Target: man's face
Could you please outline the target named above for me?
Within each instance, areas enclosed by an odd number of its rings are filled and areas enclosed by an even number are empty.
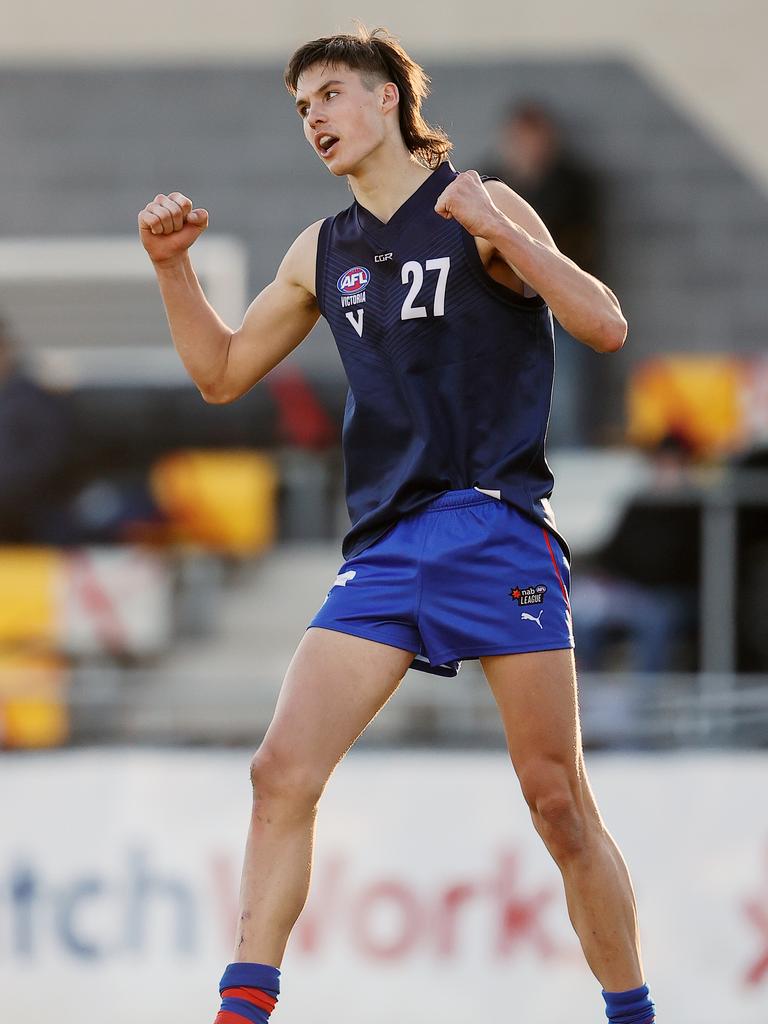
[[[296,107],[302,119],[305,136],[319,157],[333,174],[340,176],[352,173],[386,138],[386,125],[383,113],[384,84],[377,84],[372,91],[367,88],[359,72],[340,65],[313,65],[302,74],[297,84]]]

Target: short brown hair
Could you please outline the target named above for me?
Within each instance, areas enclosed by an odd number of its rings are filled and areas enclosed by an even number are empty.
[[[441,128],[430,125],[423,117],[421,111],[422,102],[429,94],[430,79],[421,66],[412,60],[400,44],[386,29],[378,28],[370,31],[361,26],[358,35],[338,34],[313,40],[300,47],[292,56],[285,70],[284,79],[287,88],[292,95],[296,94],[299,78],[308,68],[315,65],[344,66],[361,72],[369,89],[373,80],[396,83],[400,94],[399,119],[402,136],[409,151],[427,166],[434,169],[443,161],[452,148],[452,142]]]

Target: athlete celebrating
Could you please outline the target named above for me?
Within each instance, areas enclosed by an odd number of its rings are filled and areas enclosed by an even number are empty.
[[[408,667],[453,676],[462,658],[479,658],[501,713],[513,765],[536,828],[562,873],[570,918],[603,992],[610,1022],[651,1024],[655,1016],[641,964],[634,894],[625,864],[600,815],[588,782],[581,746],[570,612],[568,550],[557,533],[549,502],[553,481],[543,453],[554,367],[551,311],[570,334],[600,353],[622,348],[627,326],[614,293],[561,254],[535,211],[499,180],[482,181],[474,171],[457,173],[446,158],[452,143],[421,116],[429,79],[390,35],[362,30],[358,36],[336,35],[306,43],[291,57],[285,76],[308,142],[333,175],[346,176],[355,200],[347,210],[309,226],[290,247],[273,281],[252,302],[239,329],[232,331],[208,304],[192,269],[187,250],[208,225],[208,214],[179,192],[158,195],[139,215],[140,237],[156,269],[175,347],[205,400],[222,404],[245,394],[304,339],[322,313],[331,326],[350,384],[343,436],[350,529],[343,543],[344,565],[290,663],[269,729],[251,764],[253,807],[245,854],[235,954],[221,981],[222,1006],[216,1024],[264,1024],[276,1004],[284,946],[308,895],[317,804],[333,768],[395,690]]]

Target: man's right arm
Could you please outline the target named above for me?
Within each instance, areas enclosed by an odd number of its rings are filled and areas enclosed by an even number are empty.
[[[317,243],[321,220],[310,226],[297,238],[286,254],[274,279],[252,302],[240,327],[233,331],[225,324],[207,301],[190,261],[188,249],[208,225],[206,210],[192,208],[192,202],[178,192],[168,196],[160,195],[139,214],[139,229],[142,242],[153,263],[165,307],[173,342],[187,370],[206,401],[216,403],[230,402],[244,394],[302,342],[319,318],[314,284]]]

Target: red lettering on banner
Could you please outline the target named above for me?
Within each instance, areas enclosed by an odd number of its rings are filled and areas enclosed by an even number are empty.
[[[541,888],[526,892],[520,880],[519,857],[513,853],[503,853],[500,858],[498,876],[495,882],[495,896],[499,917],[495,952],[500,956],[507,956],[520,942],[530,942],[544,959],[552,958],[558,951],[556,945],[549,935],[542,919],[543,912],[554,897],[553,889]]]
[[[746,971],[744,979],[746,984],[750,986],[758,986],[768,978],[768,878],[764,892],[756,899],[745,901],[744,910],[748,918],[758,931],[760,935],[761,951]],[[768,853],[766,862],[768,866]]]
[[[470,883],[460,883],[449,887],[443,892],[438,911],[436,925],[436,949],[439,956],[444,957],[453,956],[456,952],[457,930],[457,918],[460,907],[474,898],[477,894],[477,886]]]
[[[527,946],[543,959],[581,957],[578,947],[555,942],[544,918],[559,891],[555,885],[533,885],[525,882],[519,853],[506,850],[500,852],[492,871],[473,880],[449,881],[434,888],[401,878],[387,877],[356,884],[341,854],[321,860],[314,877],[311,896],[291,935],[290,948],[308,956],[321,956],[331,942],[345,939],[356,954],[372,960],[401,960],[429,948],[441,960],[459,957],[472,937],[479,937],[498,958],[510,958]],[[237,920],[236,878],[230,860],[220,857],[212,862],[214,889],[228,943],[236,932]]]
[[[353,907],[351,917],[351,931],[354,946],[373,959],[396,959],[406,956],[418,942],[422,929],[422,914],[416,894],[405,884],[392,880],[385,880],[369,886],[361,892]],[[375,920],[377,910],[384,908],[388,904],[399,920],[388,939],[377,934]]]

